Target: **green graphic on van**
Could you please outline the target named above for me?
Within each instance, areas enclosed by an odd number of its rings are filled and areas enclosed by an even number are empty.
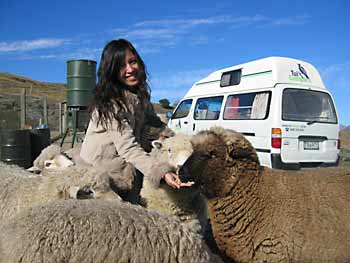
[[[264,75],[272,74],[272,70],[267,70],[269,71],[265,71],[253,73],[244,75],[242,75],[242,78],[252,77]]]

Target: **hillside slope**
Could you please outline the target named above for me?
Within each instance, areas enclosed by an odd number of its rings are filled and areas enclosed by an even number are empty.
[[[21,93],[22,88],[26,88],[27,95],[34,96],[47,96],[49,101],[54,102],[59,102],[65,100],[66,94],[66,85],[61,83],[50,83],[37,81],[32,79],[12,74],[4,73],[0,72],[0,95],[17,95]]]

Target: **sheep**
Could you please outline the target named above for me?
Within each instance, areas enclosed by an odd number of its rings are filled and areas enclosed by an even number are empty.
[[[164,183],[156,188],[153,183],[146,177],[144,177],[143,185],[141,191],[141,205],[153,211],[157,211],[169,215],[174,215],[179,217],[181,221],[188,224],[199,232],[204,232],[207,224],[207,217],[206,202],[202,195],[198,192],[195,187],[188,188],[174,189]],[[181,134],[177,134],[176,136],[168,138],[163,141],[156,140],[152,142],[153,148],[151,154],[155,159],[167,162],[173,167],[173,171],[177,172],[185,162],[192,152],[191,137]],[[75,152],[79,151],[76,147],[67,152],[63,155],[60,148],[56,145],[51,145],[44,149],[34,162],[34,167],[30,170],[41,171],[44,167],[46,171],[51,170],[60,170],[62,171],[74,163],[65,156],[73,157]],[[128,199],[123,197],[126,201]]]
[[[206,209],[206,204],[204,200],[194,188],[173,189],[165,184],[161,184],[159,188],[154,187],[153,183],[146,176],[143,182],[143,186],[141,190],[141,204],[151,210],[161,212],[165,214],[179,216],[182,221],[187,223],[200,232],[202,228],[207,222]],[[173,167],[175,173],[192,153],[192,147],[189,136],[179,134],[174,137],[170,137],[164,141],[157,140],[152,142],[153,148],[151,154],[155,159],[167,162]],[[33,167],[28,170],[39,172],[45,167],[45,171],[63,171],[68,167],[73,165],[74,163],[66,157],[67,152],[61,153],[60,147],[56,145],[51,145],[44,149],[34,162]],[[73,156],[75,152],[79,151],[75,147],[68,152],[69,157]],[[197,221],[199,212],[201,221]]]
[[[43,205],[33,206],[16,215],[14,219],[2,221],[0,225],[0,263],[4,262],[92,262],[97,263],[122,262],[221,262],[220,258],[209,251],[199,234],[186,227],[173,217],[168,217],[122,201],[88,200],[83,201],[73,200],[60,200]]]
[[[0,220],[14,215],[25,208],[38,204],[44,204],[55,200],[62,199],[76,198],[77,199],[92,198],[108,200],[114,200],[119,199],[118,191],[123,191],[131,189],[133,181],[134,167],[117,159],[100,164],[102,166],[90,167],[73,166],[67,167],[63,170],[52,170],[44,168],[43,173],[38,175],[29,172],[15,165],[11,165],[0,162],[0,186],[4,190],[0,192]]]
[[[260,166],[256,152],[248,140],[238,133],[231,130],[216,127],[209,130],[200,132],[192,138],[193,154],[186,163],[190,175],[202,192],[208,198],[208,208],[215,240],[221,252],[238,262],[350,262],[350,170],[343,168],[321,168],[313,170],[289,171],[276,170]]]
[[[153,211],[157,211],[169,215],[173,215],[179,217],[181,221],[189,225],[198,232],[203,232],[207,223],[206,202],[203,197],[195,187],[185,187],[178,189],[174,189],[163,183],[157,188],[153,187],[153,185],[145,176],[141,191],[142,205]],[[154,157],[165,162],[168,162],[173,167],[174,172],[178,171],[192,153],[191,137],[182,134],[178,134],[173,137],[168,138],[163,141],[153,141],[152,144],[153,148],[150,154]]]
[[[199,232],[204,231],[207,222],[206,203],[204,199],[194,187],[178,189],[174,189],[165,184],[161,184],[159,188],[154,187],[154,184],[146,177],[144,177],[143,185],[141,191],[141,204],[151,210],[160,212],[165,214],[178,216],[182,221],[190,225]],[[151,154],[155,159],[167,162],[173,167],[174,172],[178,171],[183,164],[192,153],[191,137],[182,134],[178,134],[163,141],[156,140],[152,142],[153,148]],[[47,170],[58,170],[62,171],[74,163],[64,155],[68,155],[73,158],[75,152],[79,151],[76,147],[67,152],[63,155],[60,148],[56,145],[51,145],[44,149],[34,162],[34,168],[29,169],[40,172],[44,167]]]
[[[81,148],[81,144],[64,152],[62,151],[61,147],[55,144],[51,144],[42,150],[40,154],[36,158],[33,163],[33,166],[27,169],[29,171],[35,173],[41,173],[44,168],[51,170],[51,169],[58,170],[63,170],[67,167],[75,165],[86,166],[90,166],[85,163],[82,159],[78,157]]]

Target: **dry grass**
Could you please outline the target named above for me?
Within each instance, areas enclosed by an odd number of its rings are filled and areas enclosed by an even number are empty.
[[[25,88],[27,95],[32,96],[47,96],[48,100],[52,102],[57,102],[64,101],[66,97],[66,85],[58,83],[49,83],[37,81],[27,78],[11,74],[5,73],[0,73],[0,95],[17,95],[21,94],[23,88]]]

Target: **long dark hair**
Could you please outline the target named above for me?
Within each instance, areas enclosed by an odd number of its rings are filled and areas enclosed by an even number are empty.
[[[145,64],[132,44],[125,39],[111,40],[104,48],[102,54],[97,74],[98,80],[94,93],[94,96],[89,108],[90,116],[95,109],[98,113],[97,118],[97,125],[101,124],[106,129],[113,120],[116,120],[120,126],[122,120],[118,112],[129,110],[126,99],[124,95],[124,91],[129,88],[120,81],[119,77],[121,68],[123,66],[127,50],[131,51],[135,56],[139,65],[139,83],[135,91],[143,103],[146,100],[150,100],[150,89],[147,80],[147,73]],[[114,108],[117,107],[118,113]]]

